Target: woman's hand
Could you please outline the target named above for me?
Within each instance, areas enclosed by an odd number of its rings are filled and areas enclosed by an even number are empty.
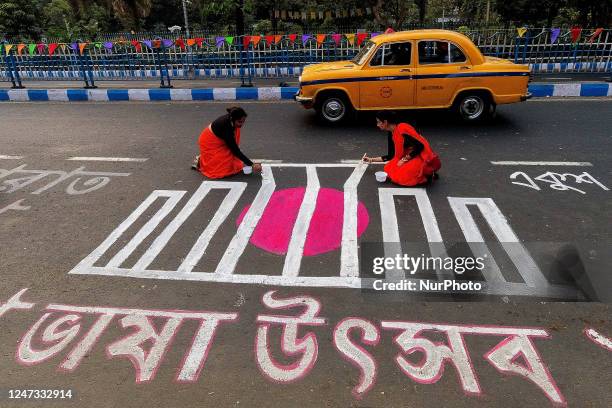
[[[411,159],[410,156],[406,155],[399,159],[397,163],[397,166],[400,167],[410,160]]]
[[[262,169],[262,167],[261,163],[253,163],[252,167],[254,172],[259,173],[261,173]]]

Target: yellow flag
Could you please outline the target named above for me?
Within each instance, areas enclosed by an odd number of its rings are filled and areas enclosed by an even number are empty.
[[[14,45],[9,44],[5,44],[5,47],[6,55],[8,55],[13,46]]]
[[[518,35],[521,39],[527,31],[527,28],[523,27],[519,28],[517,28]]]
[[[354,45],[355,34],[345,34],[348,41],[350,45]]]

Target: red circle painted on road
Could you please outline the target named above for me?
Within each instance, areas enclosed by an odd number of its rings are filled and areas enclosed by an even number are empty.
[[[254,245],[268,252],[280,255],[286,254],[295,222],[305,193],[305,187],[298,187],[275,191],[271,197],[265,210],[251,237],[250,242]],[[320,188],[318,195],[316,205],[305,242],[304,255],[311,256],[325,253],[337,249],[341,246],[344,208],[344,192],[329,188]],[[364,204],[358,201],[357,216],[357,236],[361,236],[369,224],[369,214]],[[239,215],[235,225],[240,224],[250,206],[246,206]]]

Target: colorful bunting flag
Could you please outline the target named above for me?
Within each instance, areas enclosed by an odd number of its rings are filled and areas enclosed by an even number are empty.
[[[280,42],[282,38],[282,35],[275,35],[274,38],[274,43],[276,44]]]
[[[304,34],[303,36],[302,34],[301,41],[302,39],[302,44],[305,45],[312,36],[308,34]]]
[[[70,48],[74,51],[76,51],[78,48],[76,41],[75,43],[70,44]]]
[[[216,45],[217,49],[218,48],[222,47],[225,41],[225,38],[223,37],[216,37],[215,41]]]
[[[87,43],[83,42],[84,43],[79,43],[79,50],[81,55],[83,55],[83,53],[87,45]],[[138,44],[137,51],[140,51],[140,44]]]
[[[204,40],[205,39],[201,37],[197,37],[195,40],[196,43],[198,47],[202,47]]]
[[[149,48],[153,48],[152,43],[152,41],[150,40],[144,40],[143,43]]]
[[[550,39],[552,44],[553,43],[554,44],[558,38],[560,34],[561,30],[560,28],[552,28],[551,30],[551,34]]]
[[[354,45],[355,34],[345,34],[346,37],[348,41],[351,46]]]
[[[42,54],[44,50],[45,46],[46,45],[42,43],[38,43],[40,44],[37,44],[37,50],[39,54]]]
[[[272,35],[266,35],[264,38],[265,41],[268,46],[270,46],[274,41],[274,36]]]
[[[53,55],[58,46],[58,44],[56,43],[50,43],[48,47],[49,54],[50,56]]]
[[[162,40],[153,40],[152,43],[152,48],[157,49],[161,48],[162,42]]]
[[[287,37],[289,38],[291,44],[292,44],[296,41],[297,35],[298,34],[291,34]]]
[[[326,36],[325,34],[319,34],[316,36],[316,40],[318,45],[322,45],[325,40]]]
[[[357,45],[360,46],[367,37],[369,35],[366,33],[360,33],[358,34],[357,35]]]
[[[232,45],[234,40],[234,36],[227,36],[226,35],[225,40],[229,45]]]
[[[589,38],[589,43],[593,43],[596,38],[600,36],[604,29],[602,28],[597,28],[591,35]]]
[[[5,49],[6,55],[9,55],[10,51],[13,46],[14,45],[6,44],[5,45]]]
[[[243,49],[247,49],[248,48],[251,41],[251,36],[245,35],[242,40]]]
[[[340,34],[332,34],[332,38],[337,46],[339,46],[341,41],[342,35]]]
[[[113,43],[111,42],[105,42],[103,45],[105,49],[110,50],[112,50],[113,46]]]
[[[380,32],[375,32],[371,33],[371,38],[373,38],[381,34]]]
[[[61,50],[62,53],[65,53],[66,51],[67,45],[63,43],[60,43],[60,46],[59,46]]]
[[[521,38],[522,38],[527,31],[528,29],[525,27],[519,27],[521,28],[517,28],[518,37]]]
[[[173,45],[173,41],[169,39],[163,39],[162,42],[163,46],[167,48],[171,47]]]
[[[261,40],[261,36],[257,35],[251,37],[251,41],[252,41],[254,46],[257,46]]]
[[[28,48],[30,55],[33,55],[36,48],[36,44],[30,44],[29,43]]]
[[[580,27],[574,27],[570,29],[571,35],[571,39],[573,43],[575,43],[579,40],[582,30],[582,28]]]
[[[181,50],[185,50],[186,48],[184,40],[182,38],[178,38],[175,42],[175,45],[180,47]]]
[[[17,48],[18,55],[20,56],[22,55],[23,49],[27,46],[24,44],[19,44]]]
[[[187,39],[186,44],[191,47],[195,45],[196,43],[195,39]]]

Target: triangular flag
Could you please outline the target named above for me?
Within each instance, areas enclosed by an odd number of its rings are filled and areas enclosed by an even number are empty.
[[[67,44],[62,43],[59,45],[62,52],[63,53],[65,53]]]
[[[337,46],[339,46],[341,41],[342,35],[340,34],[331,34],[332,38]]]
[[[218,48],[222,47],[225,40],[225,38],[223,37],[216,37],[216,47]]]
[[[148,48],[152,48],[152,44],[151,40],[144,40],[143,42]]]
[[[276,44],[280,42],[282,38],[282,35],[275,35],[274,38],[274,43]]]
[[[18,55],[20,56],[22,55],[23,49],[27,46],[24,44],[19,44],[17,48]]]
[[[354,45],[355,34],[345,34],[346,37],[348,41],[351,46]]]
[[[521,28],[517,28],[518,35],[521,39],[527,31],[527,28],[525,27],[519,27]]]
[[[604,29],[602,28],[597,28],[589,38],[589,43],[593,43],[595,39],[599,36],[600,36]]]
[[[78,49],[77,43],[76,42],[71,44],[70,43],[70,48],[75,51]]]
[[[195,39],[195,41],[197,45],[197,46],[202,47],[204,40],[204,38],[200,37],[199,37]]]
[[[37,50],[39,54],[42,54],[43,50],[44,52],[45,44],[41,43],[40,43],[38,44],[37,45]]]
[[[582,30],[582,28],[580,27],[574,27],[570,29],[571,33],[571,38],[573,43],[576,43],[580,37]]]
[[[317,34],[316,39],[318,45],[322,45],[325,40],[326,36],[326,34]]]
[[[14,46],[10,44],[6,44],[5,47],[6,56],[7,54],[8,56],[11,49]]]
[[[191,47],[195,45],[196,43],[195,39],[187,39],[186,44]]]
[[[302,40],[302,44],[305,45],[312,36],[308,34],[304,34],[304,36],[303,34],[301,38]]]
[[[381,34],[380,32],[375,32],[371,33],[371,38],[373,38]]]
[[[185,50],[186,48],[184,40],[182,38],[178,38],[175,42],[175,45],[180,47],[182,49],[180,50]]]
[[[274,41],[274,36],[272,35],[266,35],[264,38],[266,43],[268,46],[272,44]]]
[[[357,45],[360,46],[367,37],[369,35],[366,33],[360,33],[358,34],[357,35]]]
[[[554,44],[558,38],[560,34],[561,30],[560,28],[552,28],[551,30],[551,34],[550,39],[552,44],[553,43]]]
[[[258,36],[253,36],[252,35],[251,40],[255,47],[256,46],[257,46],[261,40],[261,36],[257,35]]]
[[[36,44],[30,44],[29,43],[28,48],[30,55],[33,55],[36,48]]]
[[[105,42],[103,45],[105,49],[110,50],[112,50],[113,46],[113,43],[111,42]]]
[[[140,42],[136,40],[132,40],[131,43],[135,48],[137,52],[141,52],[141,44]]]
[[[161,48],[162,42],[162,40],[153,40],[152,43],[152,48],[157,49]]]
[[[230,45],[232,45],[234,40],[234,36],[226,36],[225,38],[226,42]]]
[[[49,55],[53,55],[58,46],[58,44],[56,43],[50,43],[48,47]]]
[[[243,49],[248,49],[249,45],[251,41],[251,36],[245,35],[242,40]]]
[[[292,44],[296,41],[297,35],[298,34],[291,34],[288,36],[290,41]]]
[[[173,41],[169,39],[166,39],[162,40],[162,42],[163,46],[167,48],[172,47],[173,43]]]
[[[79,50],[81,55],[82,55],[87,45],[87,43],[79,43]],[[139,47],[137,47],[137,48],[139,52]],[[140,47],[140,44],[139,45]]]

